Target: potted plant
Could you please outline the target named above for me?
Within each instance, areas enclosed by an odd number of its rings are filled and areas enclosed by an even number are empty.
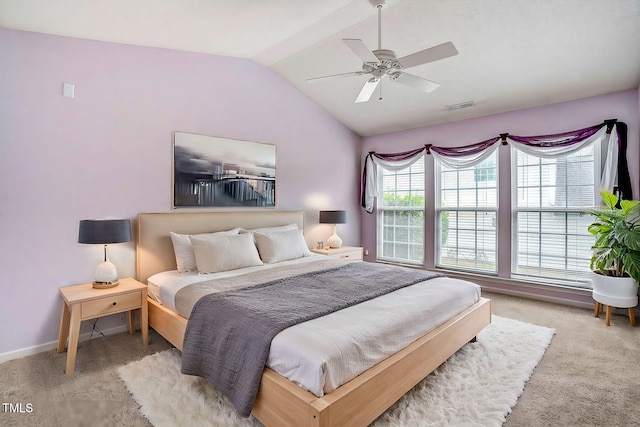
[[[620,200],[612,193],[605,191],[600,191],[604,207],[588,211],[597,220],[588,227],[588,231],[596,237],[596,242],[592,247],[593,255],[590,262],[590,267],[592,271],[593,295],[594,300],[608,306],[623,308],[635,307],[638,301],[638,282],[640,278],[640,200]]]

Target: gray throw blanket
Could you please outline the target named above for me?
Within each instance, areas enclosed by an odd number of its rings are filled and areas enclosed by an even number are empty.
[[[340,267],[293,276],[241,289],[207,295],[199,299],[192,310],[184,336],[181,373],[201,376],[227,396],[241,415],[245,417],[250,415],[257,393],[273,337],[286,328],[374,298],[404,287],[442,275],[421,270],[367,262],[347,263]]]

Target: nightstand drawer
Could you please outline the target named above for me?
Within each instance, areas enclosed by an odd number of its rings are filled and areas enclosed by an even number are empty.
[[[82,319],[92,318],[112,313],[116,313],[142,307],[142,303],[141,292],[133,292],[120,295],[116,295],[82,303],[81,305]]]
[[[358,261],[356,260],[363,261],[363,251],[362,247],[357,247],[343,246],[339,248],[319,249],[311,249],[311,252],[327,256],[327,257],[336,259],[340,259]]]
[[[351,251],[353,252],[348,252],[332,255],[329,256],[333,258],[344,259],[362,260],[362,251]]]

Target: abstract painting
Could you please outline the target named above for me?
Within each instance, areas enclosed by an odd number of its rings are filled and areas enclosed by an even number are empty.
[[[275,207],[276,159],[276,145],[181,132],[174,132],[173,163],[173,208],[195,207]]]

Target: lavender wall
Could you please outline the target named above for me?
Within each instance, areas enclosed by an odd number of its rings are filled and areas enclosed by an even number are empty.
[[[318,209],[348,209],[351,221],[339,229],[345,244],[360,245],[358,206],[360,138],[272,72],[248,60],[98,42],[0,29],[0,324],[0,361],[21,350],[57,340],[61,301],[57,287],[91,281],[102,249],[77,243],[78,220],[87,218],[120,217],[135,219],[136,213],[171,210],[172,131],[182,131],[277,144],[277,210],[304,210],[308,243],[327,238],[331,227],[317,224]],[[134,243],[111,246],[110,256],[123,276],[134,275]],[[123,324],[119,315],[98,322],[101,329]],[[62,97],[62,82],[75,84],[74,99]]]
[[[640,89],[626,91],[574,101],[505,113],[479,118],[364,138],[362,146],[361,161],[369,151],[388,152],[398,152],[417,148],[428,143],[441,146],[459,146],[482,141],[506,132],[518,135],[541,135],[577,129],[599,123],[606,119],[615,118],[628,124],[628,155],[634,198],[639,198],[640,180],[640,139],[639,135],[640,121]],[[375,215],[365,213],[361,208],[362,241],[363,247],[369,250],[368,260],[374,260],[376,249],[376,228]],[[499,218],[501,225],[498,240],[508,242],[510,238],[510,196],[508,189],[499,194],[500,205]],[[499,167],[508,170],[510,166],[509,150],[500,149]],[[510,259],[509,245],[499,245],[499,259]],[[430,267],[434,265],[433,251],[426,247],[425,266]],[[508,265],[500,264],[499,276],[508,277],[510,269]],[[425,241],[434,241],[433,227],[427,227]],[[427,185],[427,200],[433,200],[434,191],[433,186]],[[425,220],[432,225],[435,220],[431,214]],[[427,164],[433,164],[432,156],[427,156]]]

